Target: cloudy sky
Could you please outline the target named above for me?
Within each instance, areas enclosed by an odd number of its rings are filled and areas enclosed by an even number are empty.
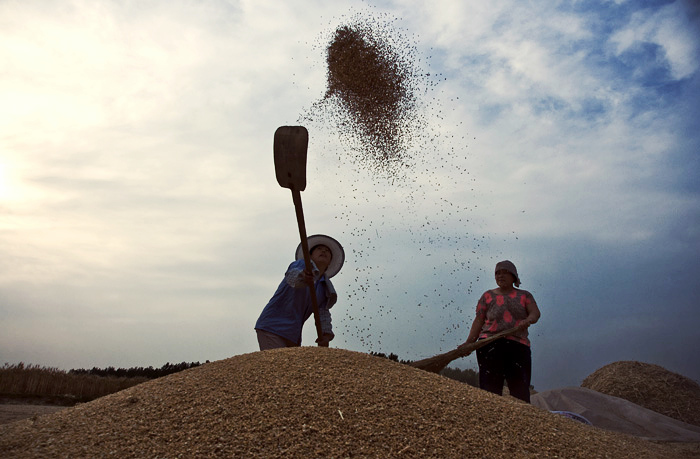
[[[539,390],[578,385],[594,370],[617,360],[643,360],[700,381],[697,285],[700,274],[699,137],[700,101],[700,8],[691,1],[380,1],[75,1],[1,0],[0,4],[0,342],[0,363],[27,363],[62,368],[161,366],[167,362],[216,360],[258,350],[252,325],[280,281],[299,240],[291,194],[276,183],[271,144],[276,127],[295,124],[323,97],[326,87],[325,49],[335,28],[361,18],[409,50],[426,89],[418,94],[419,131],[406,150],[407,167],[397,174],[380,174],[331,117],[318,116],[307,124],[310,135],[306,189],[302,194],[308,234],[330,233],[343,243],[348,259],[334,281],[341,297],[333,312],[337,348],[398,354],[401,359],[422,359],[453,348],[465,340],[481,292],[494,287],[494,263],[506,258],[517,264],[523,284],[537,299],[543,319],[531,329],[534,386]],[[453,363],[453,367],[476,368],[474,355]],[[308,322],[303,342],[313,344],[314,326]]]

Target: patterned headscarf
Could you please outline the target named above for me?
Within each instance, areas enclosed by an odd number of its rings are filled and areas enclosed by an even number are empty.
[[[511,273],[515,279],[514,285],[519,288],[520,284],[520,280],[518,275],[516,266],[509,260],[505,260],[500,262],[496,264],[495,272],[500,271],[498,270],[504,269]]]

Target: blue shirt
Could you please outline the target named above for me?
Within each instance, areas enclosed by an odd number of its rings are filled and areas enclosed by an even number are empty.
[[[308,285],[304,281],[303,272],[305,268],[305,261],[301,259],[290,264],[281,283],[256,322],[255,328],[272,333],[287,339],[300,345],[303,325],[313,312],[313,308]],[[331,282],[325,275],[319,276],[319,271],[312,262],[313,272],[315,279],[315,288],[321,322],[322,333],[333,335],[329,309],[337,302],[337,295]]]

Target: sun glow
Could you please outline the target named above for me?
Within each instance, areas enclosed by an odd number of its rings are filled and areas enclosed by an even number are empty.
[[[11,172],[11,168],[5,163],[0,162],[0,201],[16,201],[20,199],[21,195],[15,179]]]
[[[8,178],[7,177],[6,166],[0,162],[0,199],[5,199],[9,194]]]

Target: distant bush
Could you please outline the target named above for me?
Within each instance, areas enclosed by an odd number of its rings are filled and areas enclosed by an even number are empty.
[[[89,401],[124,389],[143,382],[148,378],[120,378],[73,374],[54,368],[49,368],[21,363],[14,365],[6,364],[0,370],[0,394],[10,396],[33,397],[58,397],[76,402]]]
[[[479,375],[478,371],[470,369],[459,370],[461,369],[447,367],[440,372],[440,375],[465,383],[478,388],[479,386]]]
[[[440,373],[440,375],[468,384],[475,387],[479,387],[479,380],[477,371],[469,369],[462,370],[450,367],[443,369]],[[370,352],[370,355],[386,358],[393,361],[406,364],[413,363],[409,360],[399,360],[398,355],[392,353],[387,356],[385,353]]]
[[[412,361],[404,360],[399,360],[398,355],[392,353],[388,355],[384,353],[370,352],[370,355],[389,359],[390,360],[401,363],[409,363]]]
[[[172,364],[168,363],[159,369],[141,367],[126,369],[110,367],[103,369],[94,368],[90,370],[78,369],[67,372],[56,368],[50,368],[21,363],[12,365],[5,363],[0,369],[0,395],[14,397],[39,398],[58,398],[65,404],[89,401],[128,388],[146,381],[178,372],[183,370],[202,365],[198,362],[190,363]]]
[[[84,374],[106,377],[115,377],[119,378],[123,377],[130,378],[140,377],[149,379],[153,379],[165,376],[191,368],[201,366],[200,362],[172,364],[168,362],[160,368],[146,367],[134,367],[127,369],[122,368],[116,369],[113,367],[108,367],[104,369],[100,369],[95,367],[89,370],[83,369],[76,369],[70,370],[70,374],[86,375]]]

